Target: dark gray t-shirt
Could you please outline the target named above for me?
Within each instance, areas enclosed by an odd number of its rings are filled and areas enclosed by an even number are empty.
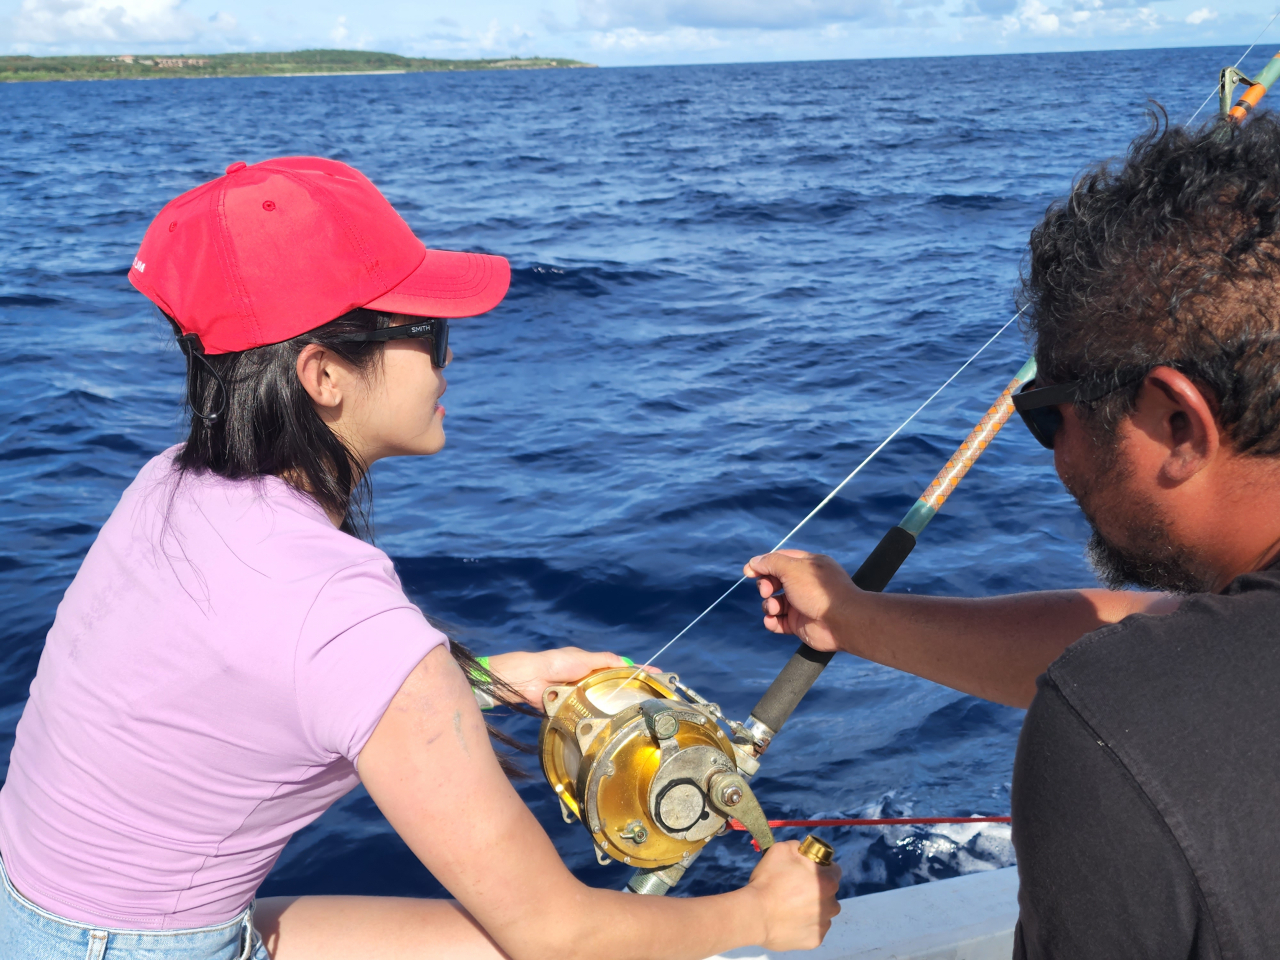
[[[1188,597],[1176,613],[1159,617],[1136,615],[1092,633],[1070,647],[1043,675],[1021,733],[1015,764],[1012,801],[1013,837],[1018,856],[1021,914],[1015,938],[1014,960],[1181,960],[1237,960],[1280,957],[1280,568],[1236,578],[1223,594]]]

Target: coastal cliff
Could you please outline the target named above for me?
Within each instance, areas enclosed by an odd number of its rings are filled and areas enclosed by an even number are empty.
[[[541,57],[458,60],[411,58],[380,52],[341,50],[305,50],[277,53],[181,54],[128,54],[113,56],[64,56],[54,57],[0,56],[0,82],[65,80],[275,76],[529,69],[594,67],[594,65],[567,58],[545,58]]]

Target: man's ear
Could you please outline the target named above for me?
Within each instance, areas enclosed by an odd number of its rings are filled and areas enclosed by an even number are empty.
[[[303,387],[316,405],[322,408],[338,408],[342,402],[342,379],[341,372],[332,355],[320,345],[312,343],[305,346],[298,357],[296,365],[297,376]]]
[[[1145,436],[1146,441],[1163,448],[1162,476],[1169,483],[1176,484],[1191,478],[1217,456],[1222,442],[1221,430],[1216,420],[1214,403],[1185,375],[1172,368],[1161,366],[1150,371],[1142,384],[1135,408],[1130,418],[1133,427]]]

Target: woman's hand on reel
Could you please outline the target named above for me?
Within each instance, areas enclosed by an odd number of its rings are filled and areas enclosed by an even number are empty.
[[[842,871],[837,865],[821,866],[799,852],[799,841],[777,842],[766,851],[754,870],[746,890],[757,892],[760,902],[760,915],[764,924],[764,935],[759,944],[772,952],[809,949],[819,946],[841,908],[836,898]]]
[[[575,683],[595,670],[626,667],[628,663],[620,656],[610,652],[593,652],[574,647],[563,647],[539,652],[512,652],[489,657],[489,670],[516,690],[530,705],[541,711],[543,691],[550,685]],[[657,668],[649,668],[652,673]]]

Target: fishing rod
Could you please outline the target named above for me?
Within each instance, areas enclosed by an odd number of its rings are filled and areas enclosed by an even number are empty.
[[[663,895],[678,882],[705,844],[728,829],[731,819],[740,822],[763,851],[774,843],[769,821],[748,785],[765,751],[832,656],[801,645],[752,711],[746,724],[734,721],[672,673],[633,672],[628,668],[598,671],[576,684],[547,687],[542,701],[546,715],[538,740],[544,773],[559,798],[565,822],[581,821],[592,833],[598,862],[620,861],[636,868],[627,886],[636,893]],[[914,547],[919,536],[1014,411],[1012,396],[1035,375],[1036,363],[1028,359],[898,525],[888,531],[852,578],[863,590],[882,591]],[[832,849],[811,836],[804,851],[821,862],[830,862]]]
[[[1220,116],[1234,125],[1242,124],[1261,99],[1280,76],[1280,51],[1269,61],[1255,80],[1251,80],[1238,69],[1238,65],[1224,68],[1220,73],[1219,90]],[[1248,85],[1245,93],[1231,106],[1231,101],[1238,84]]]
[[[621,862],[635,868],[627,887],[638,894],[663,895],[673,888],[712,838],[728,831],[733,820],[749,833],[763,852],[774,843],[770,823],[749,785],[765,752],[833,656],[801,644],[743,723],[735,721],[673,674],[623,668],[597,671],[576,684],[548,686],[543,695],[544,718],[538,739],[542,768],[558,798],[565,822],[580,821],[591,834],[599,863]],[[1013,413],[1013,396],[1036,376],[1036,360],[1026,361],[897,526],[886,533],[851,578],[860,590],[882,592],[918,543],[919,536]],[[1235,66],[1222,69],[1219,79],[1220,116],[1229,124],[1241,125],[1280,75],[1279,52],[1254,80],[1244,77]],[[840,491],[859,471],[1018,317],[1020,310],[897,428],[773,549],[781,547]],[[815,837],[808,837],[800,851],[820,863],[831,863],[833,849]],[[743,577],[655,654],[654,659],[684,635],[747,578]],[[1230,105],[1238,84],[1248,84],[1244,95]]]
[[[919,535],[1013,411],[1012,394],[1035,375],[1036,361],[1030,358],[897,527],[887,532],[851,579],[862,590],[882,592],[913,549]],[[802,644],[752,711],[746,727],[755,741],[766,748],[833,656],[833,652],[820,652]],[[1220,117],[1233,125],[1241,125],[1280,75],[1280,52],[1276,53],[1255,80],[1248,79],[1238,68],[1244,57],[1234,66],[1222,68],[1219,79]],[[1230,104],[1238,84],[1247,84],[1247,89],[1234,105]]]
[[[918,543],[917,539],[1014,411],[1012,396],[1036,375],[1036,361],[1029,358],[897,526],[889,529],[851,578],[862,591],[882,592]],[[757,749],[757,757],[765,750],[833,656],[835,652],[820,652],[802,643],[753,709],[745,726]]]

